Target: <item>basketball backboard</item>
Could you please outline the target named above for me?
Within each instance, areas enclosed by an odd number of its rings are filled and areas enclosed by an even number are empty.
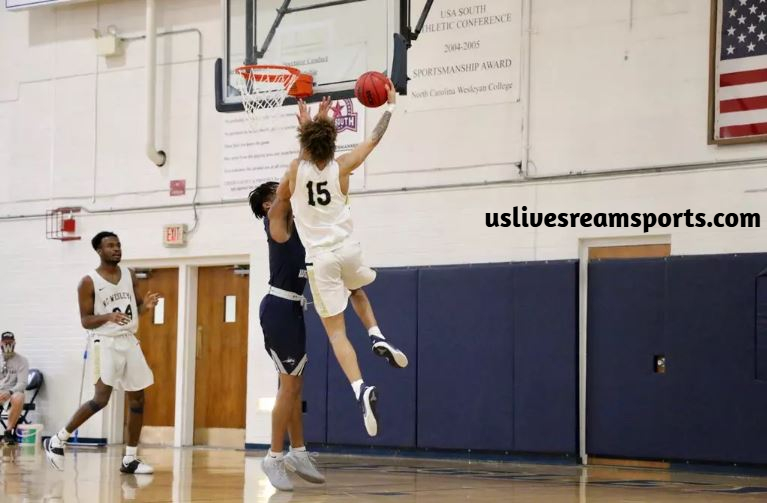
[[[233,80],[236,68],[246,64],[272,64],[292,66],[314,77],[314,100],[327,96],[336,99],[351,98],[356,80],[363,72],[374,70],[391,75],[395,44],[393,35],[403,30],[403,10],[407,10],[408,1],[401,0],[222,0],[222,16],[224,24],[224,54],[216,66],[217,110],[225,112],[242,110],[242,100]],[[295,103],[289,98],[284,104]]]

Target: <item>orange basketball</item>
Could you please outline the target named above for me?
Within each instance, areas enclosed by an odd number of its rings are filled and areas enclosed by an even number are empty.
[[[389,82],[388,78],[382,73],[375,71],[371,71],[365,73],[358,78],[355,87],[355,97],[365,106],[371,108],[375,108],[379,107],[388,101],[388,95],[386,87]]]

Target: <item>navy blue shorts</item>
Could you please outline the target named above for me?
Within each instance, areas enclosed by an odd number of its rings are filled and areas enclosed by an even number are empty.
[[[297,376],[301,376],[308,359],[306,353],[306,332],[304,320],[304,310],[300,302],[283,299],[272,295],[266,295],[260,305],[260,322],[264,335],[265,349],[272,359],[279,373]]]

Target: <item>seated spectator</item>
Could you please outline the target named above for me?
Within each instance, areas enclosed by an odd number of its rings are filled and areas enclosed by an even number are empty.
[[[13,333],[7,331],[0,334],[0,351],[2,355],[0,361],[0,410],[4,407],[6,402],[10,401],[10,409],[8,417],[7,427],[2,440],[7,444],[12,445],[16,443],[15,430],[17,423],[22,412],[25,399],[25,391],[28,380],[28,362],[26,358],[15,352],[15,337]]]

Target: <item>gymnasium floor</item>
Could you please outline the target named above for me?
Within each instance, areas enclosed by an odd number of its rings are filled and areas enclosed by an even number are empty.
[[[141,455],[157,468],[154,476],[128,476],[119,474],[120,446],[98,450],[72,449],[67,452],[66,471],[61,473],[50,470],[39,447],[3,447],[0,453],[0,501],[9,503],[34,502],[110,503],[124,501],[151,502],[291,502],[302,503],[325,502],[500,502],[701,502],[767,502],[767,473],[760,476],[734,475],[681,471],[523,464],[321,455],[320,466],[328,481],[324,487],[297,482],[295,493],[275,493],[260,470],[260,453],[247,454],[243,451],[196,448],[144,448]]]

